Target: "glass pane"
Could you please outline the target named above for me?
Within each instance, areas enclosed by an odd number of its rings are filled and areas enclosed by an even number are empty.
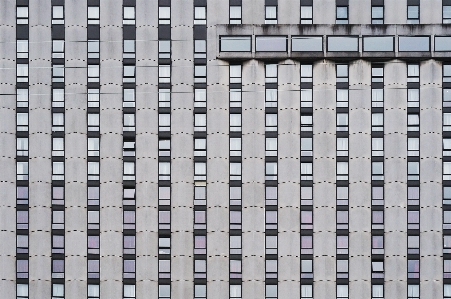
[[[322,37],[292,37],[292,51],[308,52],[315,51],[322,51]]]
[[[287,37],[283,36],[260,36],[256,37],[256,51],[281,52],[286,52],[287,50]]]
[[[430,51],[430,37],[428,36],[400,36],[399,39],[399,51]]]
[[[224,36],[220,38],[220,51],[226,51],[230,52],[241,51],[251,51],[251,37],[249,36],[240,36],[242,37],[236,36],[231,37],[233,36],[228,37]]]
[[[367,52],[378,51],[394,51],[394,37],[390,36],[383,36],[379,37],[363,37],[363,51]]]
[[[451,51],[451,36],[436,36],[435,39],[435,51]]]
[[[332,36],[328,36],[328,51],[357,51],[359,50],[358,41],[359,41],[358,37],[344,37]]]

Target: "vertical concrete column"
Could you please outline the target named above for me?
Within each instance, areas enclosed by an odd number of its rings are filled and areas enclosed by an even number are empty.
[[[172,44],[172,75],[171,80],[172,84],[171,125],[171,179],[172,183],[171,214],[171,243],[172,247],[171,252],[173,257],[171,262],[172,294],[173,298],[182,298],[188,294],[194,294],[193,257],[193,210],[194,172],[193,141],[194,127],[193,114],[194,104],[193,87],[194,81],[193,50],[194,46],[192,38],[193,28],[188,25],[193,23],[193,0],[173,1],[171,22],[172,30],[171,34]],[[207,248],[209,243],[207,237]]]
[[[442,165],[441,161],[442,153],[442,115],[441,111],[442,105],[442,64],[436,61],[430,60],[420,64],[420,257],[420,280],[421,286],[420,288],[421,296],[438,298],[443,297],[443,291],[442,284],[443,280],[442,241],[442,190],[441,186],[442,176]]]
[[[209,1],[207,5],[207,131],[207,285],[207,298],[229,299],[229,180],[229,65],[226,61],[216,60],[217,41],[215,24],[222,23],[228,23],[228,14],[229,6],[228,1]],[[221,14],[215,12],[225,12]]]
[[[314,1],[313,6],[313,23],[316,24],[335,24],[336,14],[336,1],[334,0],[323,0],[321,1]]]
[[[349,250],[350,254],[349,263],[349,273],[350,297],[367,298],[371,297],[371,176],[371,63],[363,60],[359,60],[349,64],[349,234]]]
[[[336,119],[335,64],[330,61],[325,60],[314,63],[313,68],[313,76],[314,80],[313,91],[313,192],[313,252],[315,257],[314,264],[314,296],[320,298],[333,297],[336,292],[335,282],[336,230],[335,220],[336,190],[335,178],[336,170],[336,162],[335,158],[336,152]],[[331,120],[326,122],[325,119]]]
[[[443,8],[442,0],[420,0],[420,23],[423,24],[441,24],[443,15],[442,14],[442,6]]]
[[[0,197],[0,228],[1,226],[0,237],[2,241],[0,245],[0,263],[2,266],[0,269],[0,288],[4,296],[8,298],[15,298],[16,291],[15,276],[16,262],[15,258],[16,252],[16,186],[15,182],[16,168],[15,162],[16,152],[16,83],[16,24],[15,13],[16,5],[14,0],[7,0],[0,3],[0,17],[4,26],[0,26],[0,39],[5,42],[0,44],[0,68],[3,70],[0,73],[0,82],[2,82],[2,109],[0,109],[0,118],[2,121],[2,127],[0,131],[0,163],[3,167],[0,173],[0,190],[2,190]]]
[[[384,143],[388,145],[385,149],[384,173],[385,177],[384,197],[385,201],[385,213],[384,217],[385,225],[390,230],[386,230],[384,243],[385,247],[385,287],[385,298],[402,298],[407,296],[407,182],[407,129],[407,67],[405,63],[397,60],[393,60],[385,64],[384,73],[385,90],[384,99]]]
[[[349,23],[352,24],[371,24],[371,0],[349,0]],[[332,24],[332,21],[328,22]]]
[[[385,16],[384,17],[385,24],[406,24],[407,22],[407,0],[384,0],[384,6],[385,4],[384,12]]]
[[[242,24],[264,24],[265,22],[265,0],[242,0]],[[223,1],[226,2],[228,1]]]
[[[264,190],[265,174],[265,165],[264,161],[265,151],[265,114],[264,105],[265,91],[264,87],[265,77],[264,62],[253,60],[243,63],[242,73],[243,83],[242,112],[242,184],[242,256],[243,298],[263,298],[265,294],[265,264],[264,260],[265,250],[265,194]]]
[[[49,29],[51,22],[51,7],[48,1],[42,0],[38,1],[30,1],[29,6],[29,22],[29,124],[29,192],[30,196],[29,205],[29,250],[30,254],[29,263],[29,288],[34,291],[29,293],[30,298],[51,297],[51,253],[51,209],[51,180],[52,166],[50,158],[51,154],[51,98],[50,94],[52,81],[51,62],[48,58],[51,51],[51,34]]]
[[[122,218],[122,176],[123,168],[122,155],[123,137],[117,132],[122,132],[122,85],[118,82],[122,82],[122,27],[122,0],[100,0],[100,7],[100,112],[100,191],[100,222],[101,236],[100,245],[101,265],[100,276],[101,284],[100,291],[102,296],[113,299],[122,298],[122,284],[115,281],[122,281]]]
[[[136,273],[137,277],[136,288],[136,298],[144,298],[148,296],[156,299],[158,295],[158,61],[155,57],[158,57],[158,1],[137,0],[136,5],[136,56],[141,58],[136,60],[136,208],[136,229]]]
[[[296,0],[281,0],[279,1],[278,2],[278,24],[299,24],[300,22],[300,1]]]
[[[66,257],[65,270],[65,296],[69,299],[73,299],[87,296],[87,109],[87,5],[87,1],[81,3],[75,0],[65,0],[65,9],[74,13],[66,13],[65,18],[65,131],[65,203],[66,207],[65,214],[65,250]],[[50,46],[47,55],[51,51]]]
[[[298,297],[300,289],[299,281],[300,275],[300,261],[299,256],[300,250],[300,84],[300,65],[292,60],[287,60],[279,64],[278,71],[278,114],[279,119],[278,124],[279,133],[278,138],[278,179],[279,183],[278,194],[278,227],[279,235],[278,244],[279,262],[278,266],[279,288],[279,297],[283,298]]]

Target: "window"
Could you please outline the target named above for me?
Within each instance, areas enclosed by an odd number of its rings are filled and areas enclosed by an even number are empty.
[[[123,288],[124,295],[124,299],[134,299],[136,295],[135,292],[135,285],[124,285]],[[124,270],[125,268],[125,264],[124,265]],[[123,262],[125,263],[125,261]]]
[[[420,14],[420,6],[418,5],[408,5],[407,8],[407,23],[410,24],[419,24]]]
[[[136,52],[135,44],[135,40],[125,40],[124,38],[123,45],[123,58],[135,58],[135,50]]]
[[[171,66],[169,65],[159,65],[159,83],[170,83],[171,75]]]
[[[123,9],[123,24],[132,25],[136,24],[135,23],[135,7],[133,6],[124,6]]]
[[[443,21],[442,19],[443,24],[447,24],[451,23],[451,5],[443,5],[443,10],[442,15]],[[450,291],[451,293],[451,290]]]
[[[229,150],[230,156],[241,156],[241,138],[230,138],[229,141],[230,146]],[[205,139],[201,139],[204,140],[205,142]],[[196,140],[197,142],[197,139]]]
[[[64,24],[64,6],[58,6],[54,5],[52,8],[52,24]]]
[[[268,254],[277,254],[277,235],[274,236],[270,235],[266,235],[265,238],[265,253]]]
[[[419,254],[420,242],[420,237],[417,235],[409,235],[408,238],[408,254]],[[417,227],[416,229],[420,228],[419,227],[419,224],[418,226],[414,225],[411,226],[413,227]],[[417,218],[416,215],[414,215],[414,218]],[[413,219],[413,221],[416,221],[416,219]],[[408,227],[408,229],[411,229],[411,227]],[[409,214],[408,216],[410,216]]]
[[[135,163],[133,162],[124,162],[123,165],[123,180],[135,180]]]
[[[230,107],[241,107],[242,96],[241,89],[239,89],[231,88],[229,92],[230,99]],[[265,105],[268,105],[268,102],[265,102]]]
[[[337,138],[337,149],[336,147],[337,152],[336,155],[339,156],[348,156],[348,138]]]
[[[242,224],[241,211],[236,211],[232,210],[231,212],[230,210],[230,220],[229,218],[230,224],[230,229],[241,229]]]
[[[384,22],[384,6],[372,6],[371,8],[372,24],[383,24]]]
[[[159,99],[159,107],[170,107],[171,96],[170,89],[159,89],[159,95],[158,93]]]
[[[64,278],[64,259],[60,260],[59,259],[55,259],[53,260],[52,261],[52,278]]]
[[[159,40],[159,58],[170,58],[171,48],[171,41],[169,40]]]
[[[241,285],[230,285],[230,299],[241,299],[242,297],[242,290]]]
[[[229,190],[230,201],[230,205],[241,205],[241,187],[230,187]]]
[[[348,24],[348,6],[337,6],[336,9],[336,24]]]
[[[372,162],[372,180],[383,180],[384,178],[383,165],[384,167],[383,162]]]
[[[337,162],[336,179],[339,180],[348,180],[348,162]]]
[[[301,238],[301,254],[313,254],[313,236],[308,236],[302,235]]]
[[[313,286],[311,285],[301,285],[301,299],[313,299]]]
[[[28,131],[28,113],[16,113],[17,128],[17,131]],[[450,115],[451,117],[451,114]],[[450,119],[451,121],[451,118]]]
[[[160,6],[159,9],[159,24],[170,24],[171,11],[171,7],[167,6],[168,7],[164,7]]]
[[[348,278],[349,276],[349,265],[348,260],[337,260],[336,263],[337,278]],[[338,295],[339,295],[337,292],[337,297],[340,298]]]
[[[346,298],[348,298],[348,285],[337,285],[337,299]]]
[[[408,138],[408,156],[419,156],[419,138],[409,137]],[[443,154],[445,155],[445,149],[448,144],[447,141],[446,143],[444,138],[443,143],[444,150]],[[451,146],[451,142],[449,145]]]
[[[88,58],[99,58],[100,45],[100,41],[98,40],[88,40]]]
[[[383,156],[384,154],[384,138],[379,138],[373,137],[372,140],[372,156]]]
[[[194,254],[206,254],[206,236],[194,236]]]
[[[100,236],[96,235],[88,235],[88,254],[99,254],[100,250]]]
[[[100,297],[100,290],[99,285],[88,284],[88,299],[99,299]]]
[[[204,260],[196,259],[194,262],[194,278],[206,278],[206,260]]]
[[[194,68],[194,82],[197,83],[206,83],[207,67],[206,65],[195,65]]]
[[[88,180],[99,180],[99,162],[88,162]]]
[[[17,107],[28,107],[28,89],[17,89],[16,96],[17,104],[16,102]]]
[[[17,166],[17,180],[28,180],[28,162],[16,162]]]
[[[301,229],[313,229],[313,211],[301,211]],[[338,211],[337,214],[338,216]],[[340,212],[342,212],[341,210]],[[347,217],[346,218],[347,220]]]
[[[158,115],[159,117],[159,131],[170,131],[171,119],[171,115],[169,114],[163,113]]]
[[[19,230],[24,229],[28,229],[28,211],[25,210],[25,211],[20,210],[16,212],[16,219],[17,223],[16,224],[16,228]]]
[[[99,21],[100,15],[100,7],[98,6],[88,6],[88,24],[98,24],[101,22]]]
[[[419,180],[419,162],[408,162],[408,180]]]
[[[91,260],[88,260],[88,278],[99,278],[100,276],[100,261],[95,259]]]
[[[373,230],[380,229],[384,229],[384,211],[374,210],[372,212],[372,228]]]
[[[407,193],[408,197],[408,205],[419,205],[419,187],[408,187]]]
[[[349,243],[348,240],[348,236],[341,236],[341,235],[336,237],[337,254],[348,254]]]
[[[88,205],[99,205],[99,201],[100,195],[99,187],[88,187]]]
[[[242,261],[240,260],[230,260],[230,278],[241,278],[242,276]]]
[[[312,85],[313,79],[313,72],[312,65],[301,65],[301,85],[304,83],[308,83],[308,88],[303,88],[307,86],[301,87],[301,107],[312,107],[313,93]]]
[[[135,114],[133,113],[124,113],[123,116],[123,131],[135,131]]]
[[[301,278],[313,278],[313,260],[307,259],[309,260],[301,260]],[[304,298],[303,296],[302,298]]]
[[[301,127],[301,131],[312,131],[313,119],[313,115],[311,114],[301,114],[301,120],[300,118]]]
[[[276,299],[277,297],[277,292],[278,286],[276,285],[266,285],[266,299]],[[271,259],[271,263],[275,263],[273,262],[275,261],[276,266],[277,264],[277,260],[272,261]],[[268,263],[267,265],[268,268]],[[268,260],[266,261],[268,262]]]
[[[194,211],[194,229],[206,229],[206,211],[204,210],[198,210]]]
[[[170,162],[159,162],[159,180],[170,180]]]
[[[207,118],[206,114],[202,113],[196,113],[198,114],[194,114],[194,131],[206,131],[206,126]],[[231,114],[234,115],[238,115],[242,116],[239,114]],[[231,116],[231,120],[232,122],[232,118]]]
[[[265,9],[265,24],[277,24],[277,6],[266,6]]]
[[[206,58],[206,51],[207,53],[206,46],[206,40],[194,40],[194,58]]]
[[[230,180],[241,180],[241,163],[236,162],[234,163],[230,163]]]
[[[206,171],[207,171],[205,162],[195,162],[194,167],[194,180],[206,180]]]
[[[375,235],[377,236],[372,236],[372,254],[384,254],[384,237],[381,235]]]
[[[133,259],[124,259],[123,262],[123,278],[135,278],[136,266],[136,261]]]
[[[384,278],[384,264],[383,260],[379,261],[380,260],[374,260],[376,261],[372,261],[372,278]],[[373,297],[375,297],[374,294],[374,285],[373,288]],[[378,298],[377,296],[376,298]]]
[[[242,82],[241,78],[242,74],[241,76],[242,69],[241,65],[231,65],[229,66],[230,74],[230,83],[240,83]]]
[[[271,138],[267,137],[266,140],[266,156],[277,156],[277,138]],[[237,139],[239,138],[231,138],[231,145],[232,143],[232,139]],[[241,149],[241,139],[238,140],[240,140],[240,151]],[[240,154],[241,156],[241,151]]]
[[[135,211],[131,210],[127,210],[123,211],[123,229],[135,229],[136,222],[135,217]]]
[[[28,138],[17,138],[17,148],[16,146],[17,152],[17,156],[28,156]]]
[[[64,107],[64,89],[52,89],[52,107]]]
[[[408,297],[406,298],[411,299],[418,299],[420,298],[419,291],[419,285],[410,285],[409,283],[407,293]]]
[[[341,211],[341,210],[336,212],[336,220],[337,224],[336,229],[340,230],[341,229],[348,229],[349,218],[348,217],[348,211]]]
[[[336,92],[336,106],[339,107],[348,107],[349,90],[347,89],[337,89]]]
[[[135,82],[135,65],[124,65],[123,68],[123,82]]]
[[[29,44],[28,40],[17,40],[17,58],[28,58],[29,48]]]
[[[310,162],[301,162],[301,180],[312,180],[312,163]]]
[[[348,131],[348,113],[337,113],[336,118],[337,124],[337,128],[336,126],[337,131]],[[301,122],[302,124],[302,119]]]
[[[99,82],[100,70],[100,65],[96,64],[90,64],[92,65],[88,65],[88,82]]]
[[[301,1],[300,12],[300,24],[313,24],[313,5],[303,5]]]
[[[236,236],[234,235],[229,237],[231,238],[229,239],[230,243],[229,245],[230,247],[230,254],[241,254],[242,252],[242,237],[239,235]]]
[[[17,202],[16,202],[18,205],[23,204],[28,204],[28,187],[26,186],[17,186]]]
[[[64,298],[64,284],[52,284],[52,299]]]
[[[236,132],[240,132],[241,130],[241,114],[233,113],[231,114],[230,115],[230,131]],[[277,118],[277,114],[272,114],[275,115]],[[268,116],[268,115],[269,114],[265,115]],[[198,115],[197,113],[196,116]],[[277,121],[276,122],[277,124]]]
[[[54,64],[52,68],[52,82],[64,82],[64,77],[65,69],[64,65],[62,65]]]
[[[99,156],[99,138],[88,138],[88,156]]]
[[[28,235],[17,235],[16,242],[16,247],[17,253],[28,253],[29,247],[29,240]]]
[[[52,162],[52,180],[64,180],[64,162]]]
[[[100,97],[99,89],[88,89],[88,107],[99,107],[99,103]]]
[[[170,203],[170,187],[159,187],[159,205],[169,205]]]
[[[28,82],[28,64],[17,64],[17,82]]]
[[[383,113],[372,113],[372,131],[383,131],[384,117]]]
[[[337,201],[337,205],[348,205],[348,197],[349,195],[348,190],[349,192],[348,187],[337,187],[336,190]]]
[[[123,191],[123,205],[135,205],[135,188],[124,188]]]
[[[266,162],[265,167],[266,171],[265,180],[277,180],[277,162]]]
[[[28,6],[17,6],[17,10],[16,11],[17,15],[16,16],[17,24],[28,24]]]
[[[88,131],[99,131],[99,114],[95,113],[88,113]]]
[[[206,299],[206,285],[195,285],[194,288],[194,299]]]
[[[312,138],[308,137],[304,138],[301,138],[301,156],[312,156],[312,149],[313,144],[312,142]]]
[[[204,6],[198,6],[194,7],[194,24],[201,24],[205,25],[206,23],[206,7]]]
[[[53,210],[52,213],[52,229],[64,229],[64,211],[59,211]]]
[[[242,20],[242,7],[241,5],[239,6],[230,6],[229,11],[229,24],[241,24]]]
[[[16,262],[16,271],[17,269],[16,276],[18,278],[28,278],[29,276],[29,267],[28,260],[19,260],[19,258]]]

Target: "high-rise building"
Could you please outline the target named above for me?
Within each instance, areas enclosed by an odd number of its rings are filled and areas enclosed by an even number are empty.
[[[451,0],[16,0],[0,1],[0,297],[7,299],[183,299],[361,299],[451,299],[451,24]]]

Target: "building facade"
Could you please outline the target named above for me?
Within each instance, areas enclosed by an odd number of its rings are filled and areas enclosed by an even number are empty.
[[[3,0],[0,4],[0,162],[0,288],[2,298],[29,299],[92,299],[191,298],[195,299],[360,298],[451,299],[451,0],[15,0]]]

